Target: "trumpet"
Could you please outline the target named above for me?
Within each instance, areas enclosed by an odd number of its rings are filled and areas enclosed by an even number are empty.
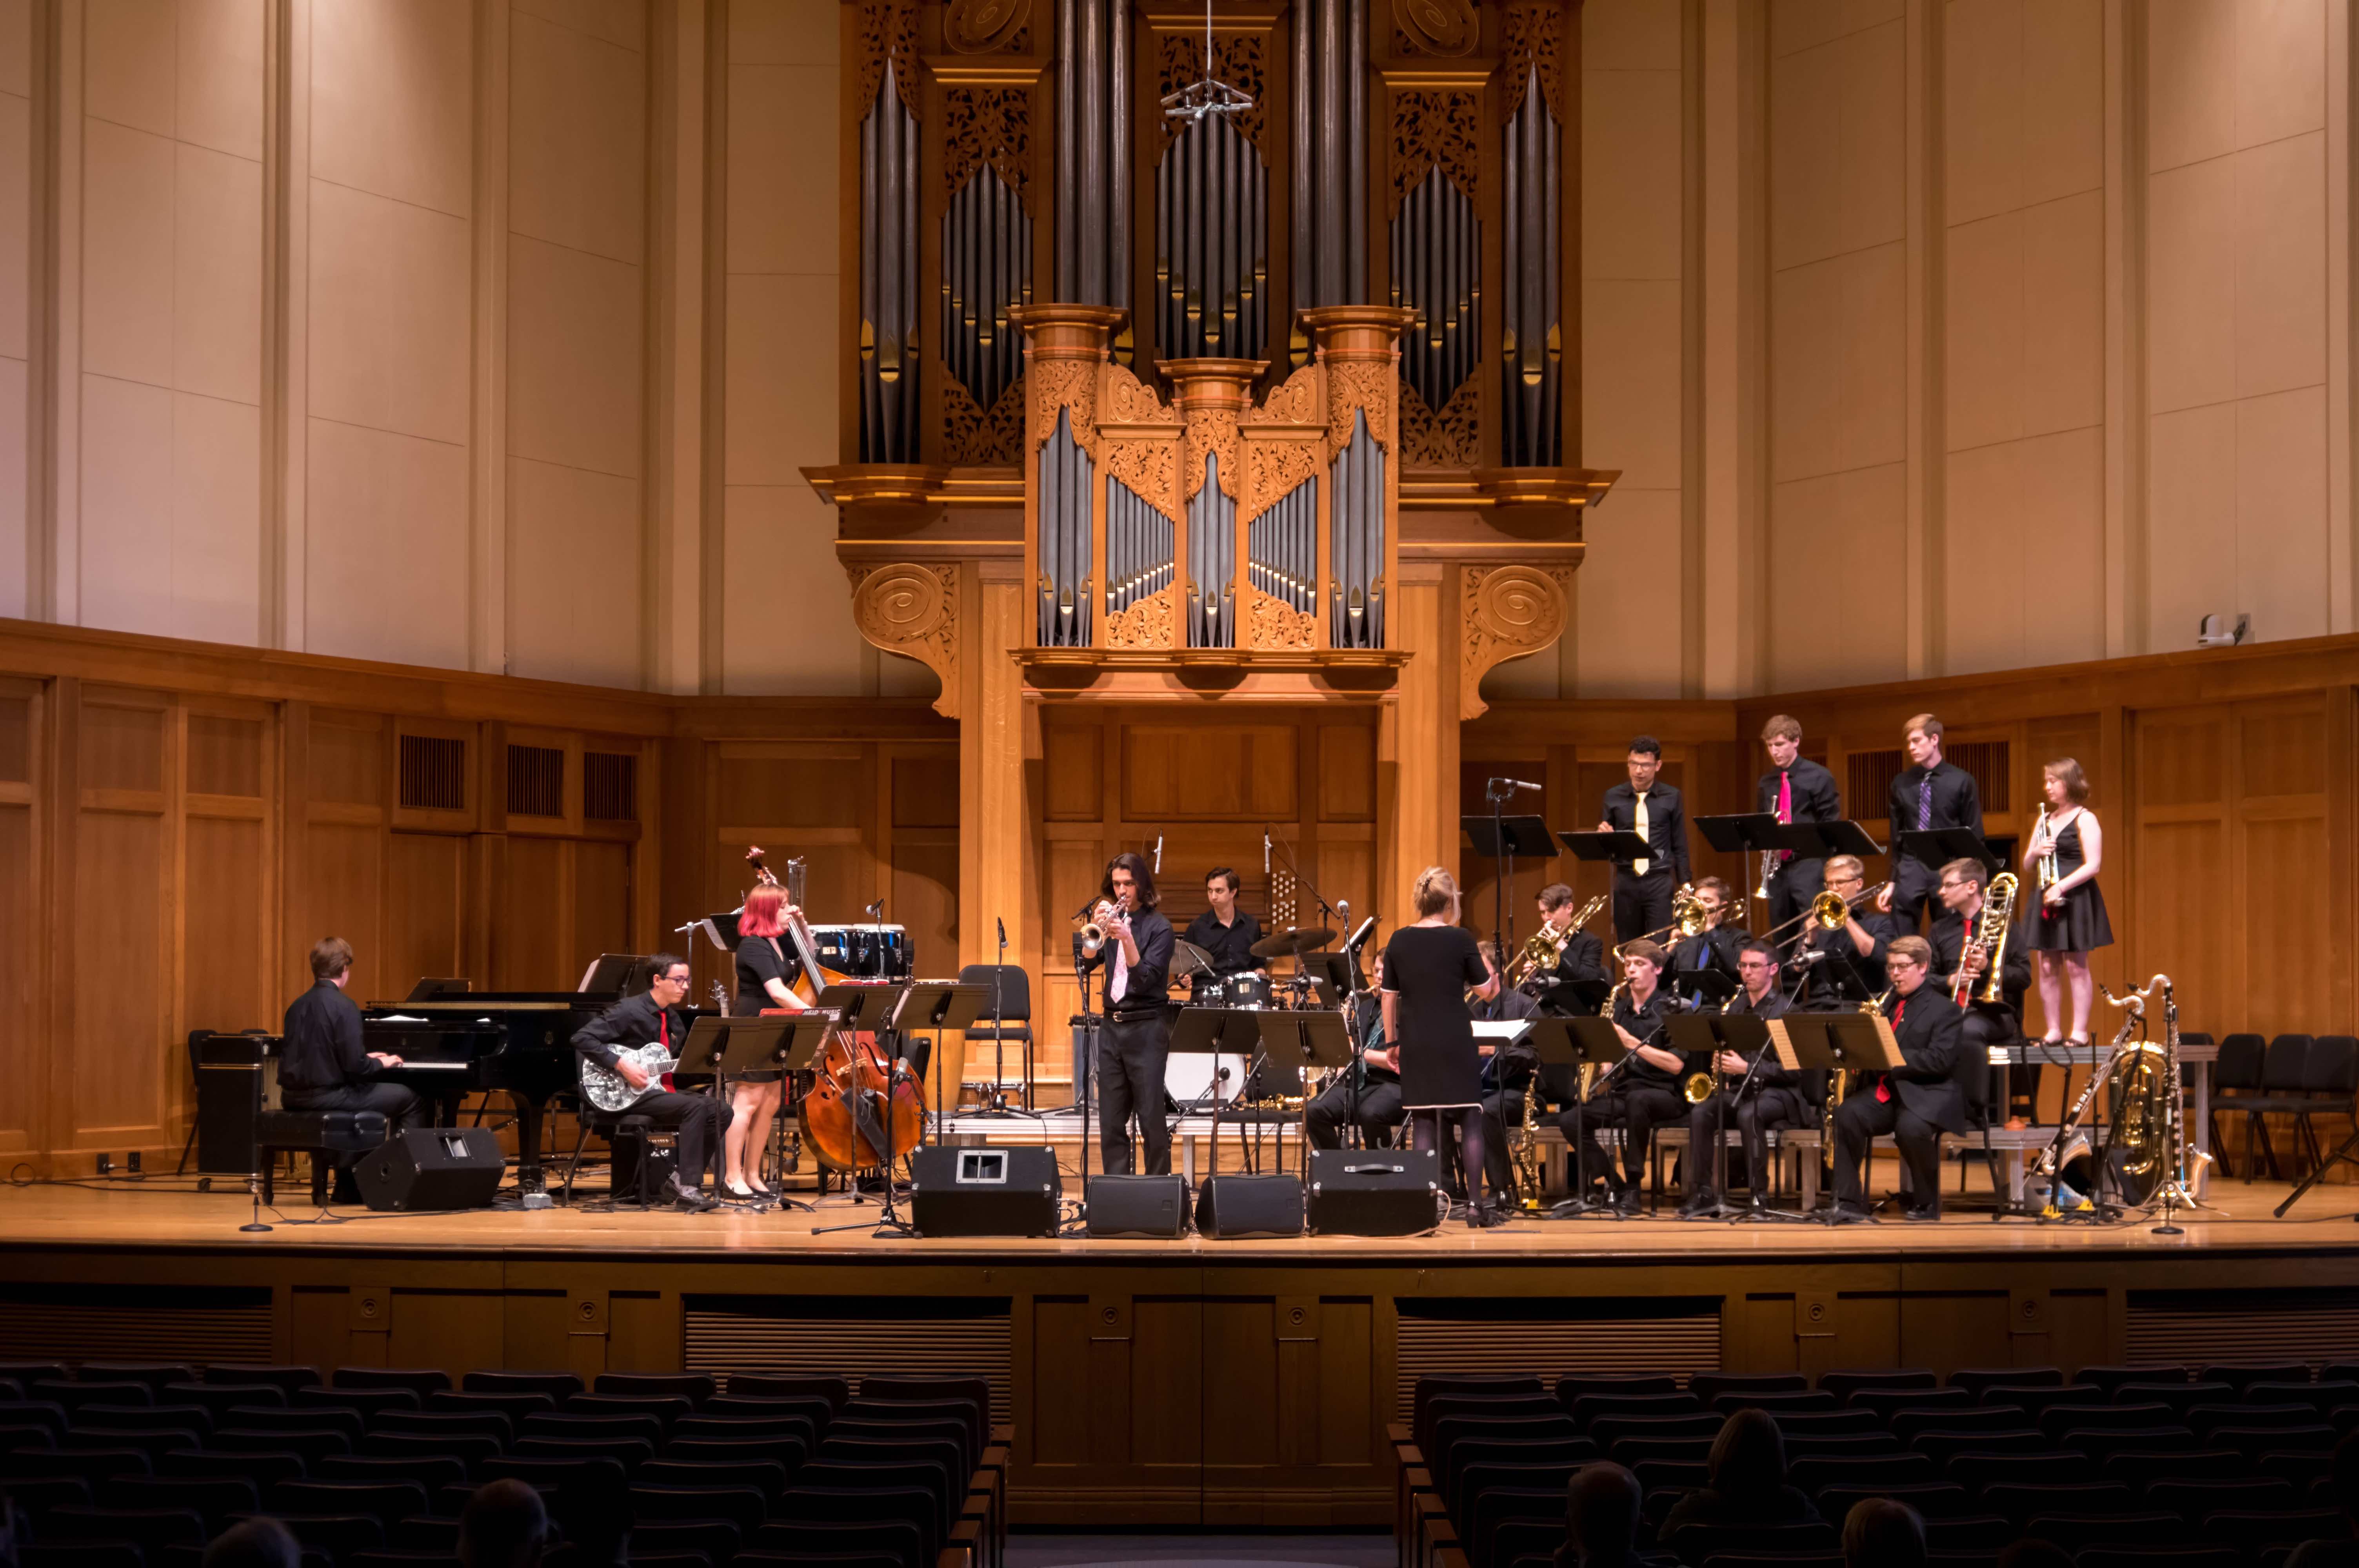
[[[2043,891],[2054,885],[2061,878],[2053,839],[2049,837],[2050,812],[2044,802],[2039,808],[2033,833],[2034,842],[2045,841],[2049,848],[2037,859],[2036,886]]]
[[[1094,957],[1103,951],[1109,935],[1108,926],[1126,911],[1126,902],[1122,900],[1102,899],[1095,902],[1085,914],[1075,918],[1074,926],[1080,937],[1083,957]]]

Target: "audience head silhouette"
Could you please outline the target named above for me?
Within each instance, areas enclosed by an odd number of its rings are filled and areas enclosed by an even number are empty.
[[[1617,1568],[1632,1560],[1640,1512],[1641,1487],[1633,1473],[1618,1464],[1603,1463],[1584,1465],[1574,1472],[1568,1486],[1568,1541],[1558,1560],[1564,1568]]]
[[[536,1488],[515,1478],[499,1478],[484,1484],[474,1492],[462,1513],[457,1559],[466,1568],[533,1568],[539,1561],[549,1531],[548,1513]]]
[[[1749,1408],[1731,1413],[1710,1450],[1708,1471],[1710,1487],[1726,1500],[1751,1502],[1774,1498],[1788,1480],[1784,1439],[1775,1419],[1762,1409]]]
[[[202,1568],[300,1568],[300,1547],[288,1528],[275,1518],[255,1517],[242,1521],[226,1530],[211,1542],[202,1556]]]
[[[2071,1554],[2054,1542],[2037,1537],[2025,1537],[2003,1548],[1997,1556],[1996,1568],[2073,1568],[2074,1560]]]
[[[1857,1502],[1851,1509],[1843,1530],[1843,1551],[1846,1568],[1926,1568],[1927,1546],[1922,1520],[1912,1509],[1891,1498],[1873,1498]]]

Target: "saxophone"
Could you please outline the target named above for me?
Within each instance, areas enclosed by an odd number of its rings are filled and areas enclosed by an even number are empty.
[[[1537,1065],[1524,1092],[1523,1112],[1516,1139],[1510,1145],[1510,1162],[1516,1206],[1527,1211],[1538,1211],[1542,1206],[1542,1178],[1538,1164],[1538,1107],[1541,1097],[1540,1072]]]
[[[1830,1072],[1826,1096],[1822,1109],[1821,1142],[1822,1161],[1825,1169],[1832,1173],[1834,1163],[1834,1118],[1845,1097],[1851,1074],[1849,1070],[1838,1068]],[[1856,1003],[1855,1011],[1864,1015],[1880,1015],[1892,994],[1892,989],[1888,988],[1882,995]]]

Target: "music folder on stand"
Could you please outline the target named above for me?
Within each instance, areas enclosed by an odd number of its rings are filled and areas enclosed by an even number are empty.
[[[716,1093],[722,1092],[730,1075],[766,1070],[782,1062],[788,1036],[797,1015],[745,1016],[698,1016],[676,1056],[678,1072],[712,1075]],[[775,1196],[778,1206],[809,1209],[812,1206],[779,1193]],[[724,1152],[716,1143],[709,1157],[715,1162],[715,1186],[720,1186],[718,1163]],[[823,1040],[824,1025],[817,1033]]]
[[[1829,1093],[1832,1092],[1835,1071],[1890,1071],[1906,1064],[1888,1020],[1879,1013],[1842,1011],[1826,1012],[1793,1012],[1767,1021],[1773,1048],[1782,1066],[1791,1073],[1820,1069],[1829,1073]],[[1832,1225],[1835,1199],[1830,1188],[1827,1209],[1810,1217]]]

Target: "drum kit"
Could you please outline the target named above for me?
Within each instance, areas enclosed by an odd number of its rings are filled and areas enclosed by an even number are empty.
[[[1274,980],[1270,975],[1252,970],[1218,978],[1206,950],[1182,940],[1175,944],[1175,970],[1194,979],[1190,1007],[1254,1011],[1320,1009],[1336,1005],[1330,983],[1306,970],[1302,959],[1331,946],[1338,934],[1330,927],[1290,928],[1256,943],[1249,951],[1258,960],[1293,959],[1293,971]],[[1248,1091],[1249,1062],[1245,1054],[1175,1053],[1167,1058],[1166,1090],[1176,1105],[1190,1111],[1234,1105]]]

